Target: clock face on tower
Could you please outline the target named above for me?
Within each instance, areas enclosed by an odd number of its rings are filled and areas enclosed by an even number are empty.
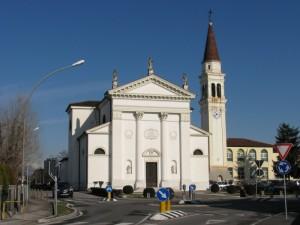
[[[220,110],[215,110],[213,113],[213,117],[217,119],[221,116],[221,114]]]

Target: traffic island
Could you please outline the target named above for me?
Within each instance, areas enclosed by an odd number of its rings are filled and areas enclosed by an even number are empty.
[[[161,221],[171,219],[182,217],[187,215],[188,214],[180,210],[174,210],[170,211],[161,213],[158,213],[154,215],[151,218],[150,216],[150,220],[159,221]]]
[[[72,207],[74,206],[73,205],[68,203],[63,202],[59,202],[58,207],[58,215],[56,216],[52,216],[44,218],[38,220],[38,223],[47,223],[45,224],[55,223],[71,219],[76,218],[82,215],[83,213],[77,209]]]

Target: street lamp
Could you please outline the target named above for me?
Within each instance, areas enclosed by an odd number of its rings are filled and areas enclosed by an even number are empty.
[[[23,120],[23,130],[22,149],[22,176],[21,181],[22,189],[22,193],[24,193],[23,186],[24,182],[24,162],[25,142],[25,138],[26,116],[25,111],[26,113],[26,104],[30,101],[32,96],[34,93],[41,85],[42,84],[51,77],[63,71],[73,67],[79,66],[85,63],[85,60],[82,59],[75,62],[70,65],[65,66],[54,70],[46,74],[34,85],[29,93],[25,98],[23,101],[23,107],[24,111]],[[23,195],[23,205],[24,203],[24,194]]]

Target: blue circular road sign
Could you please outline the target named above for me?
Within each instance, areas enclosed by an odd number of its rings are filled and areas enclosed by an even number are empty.
[[[169,191],[165,188],[160,188],[157,192],[157,196],[158,200],[162,202],[167,200],[169,197]]]
[[[291,170],[291,165],[288,161],[284,160],[280,161],[276,164],[276,166],[277,172],[281,175],[285,175],[289,173]]]
[[[194,184],[190,184],[189,187],[189,191],[195,191],[196,189],[196,185]]]
[[[112,192],[112,186],[108,185],[106,188],[107,193],[108,192]]]

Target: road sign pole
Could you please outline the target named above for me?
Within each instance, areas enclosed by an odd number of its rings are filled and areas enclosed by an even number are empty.
[[[285,205],[285,219],[287,220],[288,219],[287,216],[287,206],[286,191],[286,187],[285,174],[283,175],[284,183],[284,191]]]
[[[255,198],[257,198],[257,174],[255,177],[256,187]]]

